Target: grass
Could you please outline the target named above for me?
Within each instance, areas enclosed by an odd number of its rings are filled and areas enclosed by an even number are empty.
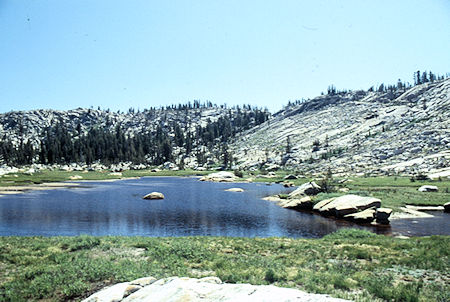
[[[23,173],[8,174],[0,178],[0,187],[5,186],[15,186],[22,185],[39,184],[49,182],[71,181],[70,177],[77,175],[82,177],[82,180],[101,180],[118,179],[130,177],[157,176],[179,176],[204,175],[212,172],[210,171],[202,171],[186,170],[174,171],[164,170],[157,172],[152,172],[148,169],[144,170],[129,170],[122,172],[122,176],[118,175],[110,175],[111,171],[106,170],[100,171],[90,171],[86,172],[80,171],[55,171],[45,170],[31,175]]]
[[[254,238],[200,237],[162,238],[136,237],[93,237],[89,236],[67,237],[0,237],[0,301],[11,301],[43,300],[50,301],[79,300],[107,285],[146,276],[159,278],[171,276],[186,276],[193,277],[216,276],[229,283],[272,284],[361,301],[450,301],[450,260],[449,256],[450,236],[435,236],[424,238],[398,239],[374,234],[366,231],[345,229],[318,239]]]
[[[322,193],[315,197],[313,201],[317,202],[324,199],[349,194],[355,194],[365,196],[372,196],[378,198],[382,201],[382,206],[391,208],[395,211],[398,211],[400,207],[407,205],[441,206],[445,203],[450,202],[450,179],[437,180],[411,181],[409,177],[392,176],[390,177],[355,177],[344,183],[338,183],[343,178],[335,178],[332,184],[335,188],[335,192],[329,193]],[[282,182],[285,176],[292,173],[285,171],[277,171],[274,178],[255,178],[254,181],[261,182]],[[423,185],[433,185],[438,187],[439,192],[419,192],[417,189]],[[297,186],[309,181],[313,180],[320,183],[317,179],[311,178],[301,178],[293,180],[287,180]],[[349,188],[348,192],[344,193],[336,191],[340,188]],[[245,177],[252,176],[247,173]]]
[[[270,284],[301,289],[309,292],[330,294],[334,296],[359,301],[450,301],[450,265],[449,256],[450,236],[436,236],[403,240],[374,234],[360,230],[342,230],[319,239],[193,237],[171,238],[125,237],[95,237],[89,236],[67,237],[0,237],[0,301],[20,301],[37,300],[56,301],[79,300],[107,285],[146,276],[159,278],[171,276],[187,276],[192,277],[217,276],[226,282],[235,283]],[[336,189],[344,187],[349,189],[348,193],[322,193],[315,197],[315,201],[350,193],[377,197],[382,200],[382,205],[395,209],[406,204],[427,205],[441,205],[450,200],[450,181],[411,181],[405,177],[361,177],[342,184],[336,179],[333,184]],[[118,176],[109,175],[110,171],[81,172],[45,171],[31,175],[4,176],[0,178],[0,186],[6,186],[70,180],[70,176],[79,175],[85,180],[98,180],[122,178]],[[212,171],[163,171],[137,170],[123,172],[122,177],[205,175]],[[253,181],[281,182],[288,171],[278,171],[275,178],[257,178]],[[417,192],[418,187],[425,184],[438,185],[439,192],[427,193]],[[303,178],[289,181],[299,185],[312,179]],[[244,178],[256,176],[246,172]]]
[[[408,177],[370,177],[366,178],[351,178],[352,181],[343,185],[350,189],[350,193],[358,193],[361,195],[373,196],[382,200],[382,206],[392,208],[396,210],[400,207],[408,204],[411,205],[424,205],[431,206],[442,205],[445,203],[450,201],[450,180],[418,181],[411,182]],[[437,192],[419,192],[417,189],[423,185],[433,185],[438,187],[439,191]]]

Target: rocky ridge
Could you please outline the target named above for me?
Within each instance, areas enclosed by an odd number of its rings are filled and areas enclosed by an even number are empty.
[[[28,111],[16,111],[0,114],[0,131],[1,137],[5,137],[18,144],[22,136],[26,140],[32,140],[35,146],[39,147],[39,140],[42,136],[42,131],[58,122],[63,123],[70,131],[75,132],[79,124],[82,132],[87,132],[94,128],[107,128],[114,132],[116,126],[120,125],[127,135],[132,135],[136,133],[146,133],[154,131],[158,125],[165,127],[171,126],[175,121],[193,132],[197,126],[206,126],[209,120],[215,122],[218,118],[227,114],[233,114],[237,109],[229,109],[221,107],[212,107],[210,108],[193,108],[186,110],[166,109],[164,108],[124,113],[107,110],[79,108],[65,111],[44,109]]]
[[[428,174],[434,178],[450,176],[450,78],[415,86],[405,90],[390,92],[357,91],[321,96],[296,105],[291,105],[270,117],[268,121],[256,126],[250,123],[249,130],[237,132],[235,138],[228,143],[233,160],[232,169],[258,169],[262,167],[269,171],[282,167],[299,171],[303,174],[321,175],[329,169],[336,175],[407,175]],[[61,122],[71,131],[77,131],[78,126],[84,134],[97,126],[113,131],[119,124],[127,135],[152,132],[159,126],[170,130],[173,122],[190,131],[225,116],[232,117],[241,109],[219,106],[203,108],[191,108],[184,110],[165,108],[124,113],[82,108],[67,111],[47,110],[23,111],[0,114],[0,140],[7,139],[18,145],[22,139],[31,141],[37,149],[44,129],[54,123]],[[202,169],[214,167],[223,164],[221,141],[209,146],[195,146],[190,154],[185,154],[183,147],[173,146],[175,157],[172,163],[166,163],[160,168],[175,169],[182,160],[183,167]],[[131,168],[146,168],[150,165],[133,165],[129,163],[122,163],[111,168],[119,171]],[[196,154],[200,147],[208,161],[204,165],[197,163]],[[290,143],[289,153],[286,147],[289,139]]]
[[[274,115],[269,121],[240,134],[233,146],[235,156],[240,159],[240,167],[254,168],[264,165],[268,167],[275,165],[286,166],[306,173],[321,174],[329,168],[336,174],[406,174],[431,173],[447,175],[450,165],[450,78],[442,81],[415,86],[403,92],[389,92],[385,93],[360,91],[331,95],[320,96],[308,102],[288,107]],[[286,153],[288,137],[291,145],[291,152]]]

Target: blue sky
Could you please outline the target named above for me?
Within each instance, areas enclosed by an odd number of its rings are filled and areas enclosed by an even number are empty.
[[[254,104],[274,110],[279,109],[290,100],[313,97],[326,90],[328,85],[333,84],[339,89],[364,89],[380,83],[395,83],[398,78],[411,82],[414,70],[431,70],[442,75],[450,71],[450,0],[413,1],[360,1],[243,1],[138,1],[86,0],[60,1],[0,0],[0,112],[43,108],[66,109],[89,106],[125,110],[130,107],[141,108],[198,100],[230,104]]]

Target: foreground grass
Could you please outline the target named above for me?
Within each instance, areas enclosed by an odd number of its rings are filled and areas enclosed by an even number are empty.
[[[105,285],[147,276],[159,278],[170,276],[188,276],[193,277],[216,276],[229,283],[273,284],[280,286],[298,288],[310,292],[330,294],[334,296],[362,301],[450,301],[450,279],[449,236],[434,236],[427,238],[395,239],[358,230],[343,230],[320,239],[255,238],[197,237],[167,238],[130,237],[0,237],[0,301],[46,300],[50,301],[79,300]]]

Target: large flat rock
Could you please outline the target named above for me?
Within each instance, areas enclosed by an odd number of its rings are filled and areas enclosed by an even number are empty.
[[[188,278],[171,277],[162,279],[141,288],[127,296],[121,293],[131,283],[123,283],[101,291],[102,295],[95,294],[85,300],[90,302],[97,301],[150,302],[177,302],[188,301],[192,302],[233,301],[250,301],[254,302],[271,301],[283,302],[294,301],[325,302],[331,302],[348,301],[319,294],[311,294],[295,289],[278,287],[270,285],[230,284],[223,283],[218,277],[208,277],[200,279]],[[111,293],[111,299],[107,298],[107,293]]]
[[[379,208],[381,205],[381,200],[373,197],[366,197],[355,195],[350,194],[335,198],[335,199],[321,207],[317,210],[324,216],[331,215],[338,217],[342,217],[346,215],[356,213],[356,212],[370,208]]]

